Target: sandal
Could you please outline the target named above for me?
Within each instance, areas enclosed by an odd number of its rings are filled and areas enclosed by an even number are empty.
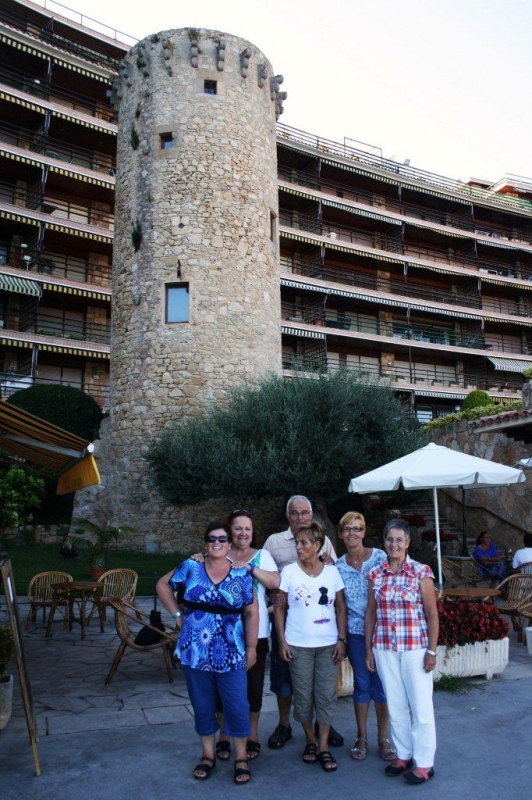
[[[238,785],[245,784],[249,782],[251,778],[251,774],[249,769],[245,768],[237,767],[237,764],[241,763],[245,763],[247,766],[247,759],[236,759],[234,763],[234,783]],[[241,781],[240,778],[245,778]]]
[[[215,759],[207,756],[202,756],[199,762],[193,771],[193,777],[198,780],[207,780],[215,767]],[[202,774],[196,774],[197,772]]]
[[[394,762],[389,764],[384,770],[385,774],[391,777],[395,777],[407,772],[412,769],[413,765],[413,759],[411,758],[406,760],[404,759],[396,758]]]
[[[261,745],[258,741],[252,740],[247,740],[247,752],[248,760],[253,760],[257,758],[260,754],[261,749]]]
[[[362,743],[367,744],[367,739],[364,737],[357,737],[356,741],[354,745],[350,750],[351,757],[355,760],[361,760],[365,759],[367,754],[367,750],[366,746],[360,747],[359,748],[358,743]]]
[[[329,751],[324,751],[317,754],[317,760],[321,765],[323,770],[327,772],[331,772],[336,771],[337,767],[337,762]]]
[[[292,737],[292,730],[290,725],[286,726],[279,724],[268,740],[268,747],[272,749],[281,749]]]
[[[394,761],[397,757],[397,753],[395,749],[391,743],[389,739],[382,739],[378,741],[379,754],[382,759],[386,761]]]
[[[216,749],[216,755],[219,760],[224,761],[229,760],[231,752],[231,746],[229,740],[221,740],[216,743],[215,751]]]
[[[404,779],[409,783],[413,785],[421,784],[429,780],[433,777],[435,773],[433,768],[425,769],[426,768],[416,767],[415,770],[416,771],[412,770],[403,774]]]
[[[303,762],[310,764],[316,763],[317,759],[317,743],[307,743],[304,750],[302,757]]]

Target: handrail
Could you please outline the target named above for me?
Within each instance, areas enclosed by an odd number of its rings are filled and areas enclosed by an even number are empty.
[[[529,530],[503,517],[495,511],[485,505],[462,503],[462,501],[452,495],[445,489],[439,490],[444,493],[447,497],[457,504],[461,506],[463,505],[466,510],[468,509],[481,510],[489,514],[504,524],[509,526],[521,532],[522,534],[529,533]]]
[[[426,183],[463,195],[465,199],[473,201],[478,200],[487,201],[519,210],[532,213],[532,202],[524,199],[494,194],[490,191],[436,174],[393,161],[352,147],[344,143],[337,142],[293,128],[282,123],[277,123],[277,132],[280,141],[286,140],[295,142],[314,149],[322,155],[340,156],[376,168],[392,173],[399,179],[401,177]]]

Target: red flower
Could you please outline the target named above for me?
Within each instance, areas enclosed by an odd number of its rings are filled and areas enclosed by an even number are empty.
[[[474,603],[461,599],[457,600],[449,598],[438,601],[438,608],[440,628],[438,644],[448,646],[461,645],[477,641],[496,640],[505,638],[509,630],[509,626],[495,606],[484,603]]]

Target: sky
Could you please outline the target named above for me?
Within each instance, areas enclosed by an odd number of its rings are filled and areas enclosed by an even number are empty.
[[[532,178],[532,59],[530,55],[532,36],[532,0],[259,0],[72,0],[62,0],[64,5],[139,40],[152,33],[189,26],[218,30],[245,38],[262,50],[276,73],[285,76],[281,90],[289,92],[280,121],[292,127],[355,147],[359,141],[373,146],[382,156],[454,179],[482,178],[494,182],[508,173]],[[33,1],[59,11],[54,0]],[[95,27],[87,18],[85,24]]]

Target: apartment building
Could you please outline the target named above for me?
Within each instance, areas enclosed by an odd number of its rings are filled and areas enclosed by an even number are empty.
[[[532,180],[510,175],[492,185],[479,179],[462,183],[386,159],[365,148],[330,141],[278,124],[279,241],[283,372],[288,376],[296,369],[355,369],[367,380],[392,385],[422,422],[454,410],[470,390],[482,387],[497,401],[521,398],[522,369],[532,365]],[[108,97],[119,63],[134,42],[99,25],[22,0],[4,0],[0,10],[0,385],[2,399],[23,386],[50,381],[79,387],[94,396],[104,407],[108,404],[116,121]]]

